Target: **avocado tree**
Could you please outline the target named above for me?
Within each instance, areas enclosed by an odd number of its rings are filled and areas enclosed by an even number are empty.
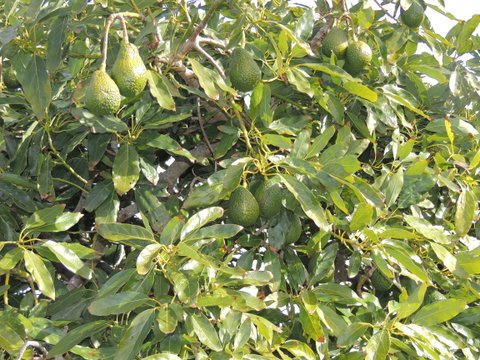
[[[480,355],[480,231],[478,220],[480,161],[480,39],[475,33],[480,15],[463,22],[443,10],[444,0],[361,0],[350,9],[343,0],[318,0],[314,9],[283,0],[263,1],[41,0],[37,1],[4,1],[0,32],[2,88],[0,95],[0,355],[1,359],[477,359]],[[455,22],[445,37],[435,32],[425,14],[426,7]]]

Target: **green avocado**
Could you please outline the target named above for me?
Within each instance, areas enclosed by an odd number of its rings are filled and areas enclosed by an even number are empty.
[[[346,51],[345,62],[345,70],[354,75],[361,73],[367,65],[369,65],[372,59],[372,51],[369,45],[362,41],[355,41],[350,43]]]
[[[282,204],[282,192],[281,187],[277,184],[270,184],[262,183],[255,192],[255,197],[258,203],[260,211],[260,216],[267,219],[272,217],[276,215],[280,212]]]
[[[371,283],[375,290],[381,293],[387,292],[392,286],[393,284],[392,280],[385,276],[380,270],[376,269],[373,273],[371,277]]]
[[[145,87],[147,80],[147,69],[140,56],[137,47],[133,44],[122,41],[118,54],[112,68],[112,76],[117,85],[122,95],[126,97],[133,97],[142,92]]]
[[[322,41],[322,51],[326,56],[330,57],[333,51],[338,59],[344,59],[345,55],[348,45],[348,38],[347,33],[344,29],[334,28],[330,30],[330,31]]]
[[[87,109],[91,112],[97,115],[107,115],[115,113],[119,109],[121,101],[121,96],[117,85],[105,71],[106,70],[99,69],[93,73],[86,89],[85,96],[85,104]]]
[[[412,28],[418,28],[423,21],[424,19],[424,10],[423,6],[415,2],[414,1],[409,8],[405,10],[401,9],[400,17],[403,23],[409,27]]]
[[[297,241],[300,237],[302,233],[302,224],[300,219],[297,215],[293,214],[292,218],[291,216],[291,221],[290,226],[286,234],[285,239],[285,244],[291,244]]]
[[[261,79],[261,71],[257,64],[249,52],[241,48],[235,48],[232,53],[230,61],[228,73],[233,87],[240,91],[247,92],[252,90]]]
[[[3,81],[7,88],[12,89],[16,89],[20,87],[21,86],[17,78],[17,76],[16,72],[12,66],[8,66],[4,67],[3,72]]]
[[[242,226],[247,227],[255,224],[259,216],[259,206],[254,196],[250,191],[243,187],[239,187],[231,194],[228,205],[227,214],[231,222]]]

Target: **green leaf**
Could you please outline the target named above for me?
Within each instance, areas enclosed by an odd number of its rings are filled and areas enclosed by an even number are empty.
[[[429,116],[421,110],[417,108],[417,103],[413,95],[402,89],[393,85],[389,84],[382,87],[383,92],[386,97],[395,102],[404,106],[411,111],[427,119],[427,120],[431,120],[430,116]]]
[[[193,240],[208,239],[212,238],[219,239],[225,239],[230,238],[238,234],[243,228],[242,226],[233,224],[217,224],[206,227],[193,231],[186,236],[185,240],[189,241]]]
[[[292,176],[284,174],[280,176],[283,182],[287,188],[294,196],[299,202],[306,215],[312,219],[315,223],[321,230],[328,231],[329,227],[326,216],[325,212],[321,206],[320,202],[317,199],[307,186]]]
[[[466,272],[471,275],[480,273],[480,248],[477,248],[471,251],[461,252],[456,255],[457,261],[457,265]]]
[[[371,325],[371,324],[359,322],[355,322],[347,327],[346,331],[338,337],[337,342],[337,346],[342,347],[347,347],[353,345],[358,338],[362,336]]]
[[[332,76],[340,78],[344,78],[350,80],[353,78],[346,72],[341,68],[336,66],[327,64],[307,63],[303,63],[296,66],[301,67],[307,67],[317,71],[320,71]]]
[[[27,220],[23,229],[28,232],[34,231],[39,232],[59,232],[67,230],[78,222],[83,216],[83,214],[76,212],[67,212],[63,213],[64,205],[56,205],[51,207],[35,211]]]
[[[155,354],[141,359],[144,360],[182,360],[181,358],[176,355],[172,353],[162,352],[163,353]]]
[[[233,345],[233,349],[236,350],[242,348],[249,341],[252,330],[252,324],[251,320],[248,318],[242,322],[238,331],[235,336]]]
[[[426,325],[426,326],[438,324],[449,320],[453,318],[463,311],[464,311],[467,304],[467,300],[463,299],[448,299],[444,300],[440,300],[434,303],[426,305],[413,315],[411,319],[415,323],[421,325]]]
[[[360,230],[368,226],[372,220],[374,210],[373,206],[365,202],[361,202],[363,203],[359,203],[353,214],[352,218],[349,225],[351,231],[355,231]]]
[[[390,335],[388,331],[384,329],[379,331],[372,336],[368,342],[365,349],[366,353],[365,360],[383,360],[387,358],[390,347]]]
[[[93,315],[98,316],[106,316],[114,314],[120,314],[127,313],[139,307],[144,305],[151,300],[148,296],[140,292],[127,291],[123,292],[110,295],[104,296],[93,301],[88,307],[89,312]]]
[[[455,230],[458,236],[466,236],[468,233],[472,225],[478,209],[478,202],[477,198],[475,194],[472,190],[464,188],[460,194],[457,200],[455,216]]]
[[[399,306],[397,309],[397,319],[400,320],[406,318],[418,310],[422,305],[427,288],[426,284],[422,283],[417,287],[416,287],[414,291],[405,298],[403,291],[406,291],[402,289],[402,295],[400,295],[400,301]]]
[[[293,340],[291,339],[284,342],[281,347],[285,349],[300,359],[302,358],[305,359],[314,359],[317,357],[316,356],[312,349],[306,344],[297,340]]]
[[[138,153],[133,145],[125,143],[121,145],[119,150],[115,157],[112,169],[112,176],[114,187],[118,194],[122,195],[132,189],[136,184],[139,178],[140,169]]]
[[[173,154],[178,155],[185,157],[194,162],[203,162],[203,159],[200,159],[191,154],[188,150],[184,149],[181,145],[169,136],[164,134],[160,134],[153,139],[149,140],[146,145],[156,148],[161,149]]]
[[[53,300],[55,299],[55,289],[52,278],[44,262],[41,257],[29,250],[24,250],[24,256],[25,266],[27,270],[32,276],[34,280],[38,285],[39,289],[43,294],[47,296]]]
[[[65,37],[67,33],[68,19],[70,19],[66,16],[62,16],[57,18],[53,23],[48,34],[47,39],[47,51],[46,64],[49,72],[54,73],[60,65],[63,59],[62,54],[64,43]]]
[[[22,84],[22,88],[26,98],[32,107],[34,113],[38,119],[42,119],[45,117],[47,108],[50,104],[52,91],[50,81],[44,59],[37,56],[33,56],[30,61],[25,70],[25,73],[29,75],[19,79]]]
[[[321,320],[333,333],[337,337],[341,336],[345,332],[347,325],[344,319],[328,306],[319,304],[317,308],[317,312]]]
[[[88,337],[90,337],[101,331],[105,329],[109,326],[109,322],[102,320],[97,321],[93,321],[77,327],[69,332],[64,336],[61,339],[58,343],[49,350],[48,355],[50,357],[54,357],[62,354],[68,351]]]
[[[385,244],[384,247],[387,254],[392,258],[392,262],[397,263],[406,270],[410,273],[414,275],[416,279],[427,283],[431,283],[427,275],[427,274],[421,266],[417,264],[412,260],[411,255],[404,250],[397,247],[392,246],[389,244]]]
[[[451,244],[453,240],[451,235],[447,234],[442,226],[434,225],[430,224],[427,220],[423,219],[410,215],[404,215],[403,217],[408,224],[410,226],[417,231],[426,238],[445,245]]]
[[[18,262],[22,259],[24,255],[23,253],[23,249],[18,247],[14,247],[16,248],[11,249],[0,258],[0,275],[3,275],[15,267]]]
[[[156,243],[145,246],[140,253],[137,258],[136,264],[137,274],[143,275],[147,274],[153,266],[153,262],[162,248],[162,245]]]
[[[183,227],[180,236],[181,241],[185,239],[187,235],[196,230],[202,227],[206,224],[219,218],[223,216],[224,210],[220,207],[211,207],[202,210],[190,217]]]
[[[190,317],[192,323],[194,331],[200,342],[209,348],[214,351],[222,351],[223,347],[221,343],[217,333],[215,329],[208,319],[202,314],[197,314]]]
[[[2,324],[2,331],[0,331],[0,348],[5,350],[11,353],[17,352],[22,346],[24,342],[21,336],[16,332],[7,324]]]
[[[108,240],[113,241],[124,241],[131,240],[136,241],[141,240],[147,242],[154,242],[154,237],[152,233],[143,227],[135,225],[128,224],[114,223],[105,223],[98,226],[98,233],[103,237]]]
[[[169,306],[166,307],[162,308],[161,308],[158,313],[156,317],[156,318],[160,331],[165,334],[169,334],[175,331],[176,328],[178,323],[174,310]]]
[[[137,315],[125,332],[119,343],[118,348],[114,356],[115,360],[133,360],[140,353],[140,349],[144,341],[151,329],[155,318],[155,309],[148,309]]]
[[[170,92],[168,86],[164,82],[161,76],[156,72],[150,69],[147,73],[147,77],[149,85],[150,92],[157,101],[159,105],[163,108],[168,110],[175,111],[176,109],[174,100]]]
[[[378,97],[377,93],[366,86],[360,83],[351,81],[347,81],[342,84],[344,88],[352,94],[356,95],[365,99],[371,102],[376,102],[378,98]]]
[[[92,212],[98,208],[111,194],[114,191],[113,184],[110,180],[106,180],[96,184],[86,197],[84,207],[87,212]]]
[[[87,279],[91,279],[93,274],[91,269],[84,263],[81,260],[74,251],[65,246],[61,243],[50,240],[47,240],[43,245],[51,250],[62,264],[68,269],[74,273]]]
[[[220,93],[219,88],[232,94],[235,94],[235,90],[228,86],[219,74],[218,72],[205,67],[193,58],[189,58],[189,61],[192,67],[193,71],[199,80],[200,86],[204,89],[207,96],[214,100],[218,100],[220,97]]]

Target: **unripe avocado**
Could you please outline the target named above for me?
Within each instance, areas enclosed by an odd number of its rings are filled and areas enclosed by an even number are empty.
[[[231,195],[228,206],[227,213],[229,218],[232,223],[240,225],[246,227],[253,225],[257,220],[259,216],[259,206],[255,198],[250,191],[243,187],[238,187]]]
[[[369,65],[372,59],[372,51],[369,45],[362,41],[357,41],[350,43],[346,51],[345,59],[345,68],[350,74],[355,75],[363,71],[365,66]]]
[[[371,277],[371,281],[372,285],[377,292],[383,293],[387,291],[391,288],[393,284],[392,280],[385,276],[380,270],[376,269],[373,273]]]
[[[17,78],[16,72],[12,66],[8,66],[4,68],[3,75],[3,81],[7,88],[12,89],[16,89],[20,87],[20,84]]]
[[[238,90],[244,92],[251,91],[261,79],[261,71],[257,64],[249,52],[241,48],[235,48],[232,53],[229,66],[229,76],[233,87]]]
[[[85,104],[87,109],[91,112],[97,115],[105,115],[112,114],[119,109],[121,101],[121,96],[117,85],[105,71],[106,70],[99,69],[92,74],[89,84],[87,86],[85,94]]]
[[[272,217],[276,215],[280,212],[282,204],[282,190],[278,184],[270,184],[262,183],[255,192],[255,197],[258,203],[260,212],[260,216],[267,219]]]
[[[291,244],[297,241],[300,237],[302,233],[302,224],[300,219],[297,215],[293,214],[291,218],[291,223],[285,237],[285,244]]]
[[[400,17],[403,23],[409,27],[412,28],[418,28],[423,21],[424,17],[424,10],[423,6],[415,2],[413,3],[412,3],[410,7],[406,10],[401,9]]]
[[[348,38],[347,33],[344,29],[334,28],[330,30],[330,31],[322,41],[322,51],[326,56],[330,57],[333,51],[338,59],[344,59],[345,55],[348,45]]]
[[[147,80],[147,69],[140,56],[137,47],[133,44],[123,41],[120,46],[119,52],[112,68],[112,77],[118,86],[120,93],[126,97],[133,97],[142,92],[145,87]]]

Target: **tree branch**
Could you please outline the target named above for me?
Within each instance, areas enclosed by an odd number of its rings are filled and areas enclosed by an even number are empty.
[[[324,26],[322,26],[319,30],[314,36],[310,42],[310,45],[312,52],[316,53],[321,47],[322,43],[323,40],[332,27],[334,22],[334,18],[330,16]]]
[[[43,354],[45,358],[46,358],[48,351],[43,346],[40,342],[36,341],[25,341],[25,342],[20,349],[18,354],[16,358],[16,360],[20,360],[22,359],[24,354],[28,347],[33,347],[39,349]]]
[[[220,5],[224,0],[216,0],[212,5],[204,17],[187,40],[179,49],[175,55],[173,61],[177,61],[183,59],[188,53],[191,50],[195,47],[196,42],[199,35],[205,28],[208,24],[215,11]]]

